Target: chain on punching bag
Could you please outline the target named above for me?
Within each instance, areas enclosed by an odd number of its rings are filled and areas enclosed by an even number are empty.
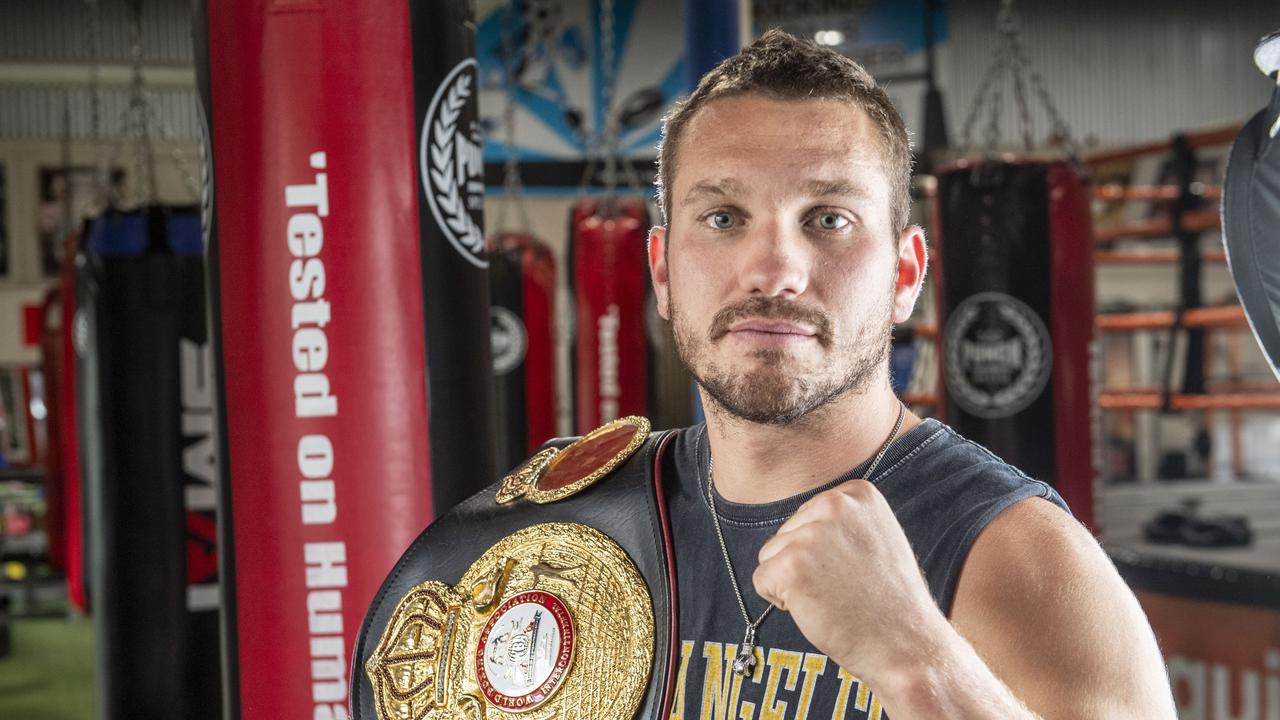
[[[941,410],[948,423],[1034,477],[1052,483],[1082,522],[1092,526],[1094,489],[1097,473],[1093,403],[1094,282],[1092,226],[1087,181],[1074,162],[1030,156],[1035,143],[1026,99],[1028,77],[1052,120],[1051,142],[1073,151],[1071,138],[1039,75],[1029,68],[1011,1],[1005,0],[997,19],[1002,42],[965,123],[962,136],[968,145],[973,125],[983,110],[987,111],[986,157],[939,170],[933,239],[937,250],[937,299],[942,332],[939,341],[945,391]],[[1000,92],[1005,69],[1010,72],[1027,156],[993,159],[1000,137]]]
[[[494,480],[488,286],[482,220],[482,165],[477,123],[473,27],[465,1],[385,0],[358,3],[196,2],[197,56],[211,155],[210,267],[225,472],[220,507],[227,604],[225,610],[231,715],[246,718],[347,718],[351,647],[364,611],[389,568],[430,518]]]
[[[499,12],[504,64],[504,137],[507,153],[504,164],[504,199],[494,225],[499,232],[489,240],[493,369],[496,399],[497,456],[499,469],[509,471],[547,440],[556,435],[557,398],[555,314],[556,274],[554,258],[548,246],[531,235],[532,225],[525,201],[515,143],[517,68],[530,49],[516,38],[517,7],[509,0]],[[514,208],[518,222],[515,230],[509,230],[505,220]]]

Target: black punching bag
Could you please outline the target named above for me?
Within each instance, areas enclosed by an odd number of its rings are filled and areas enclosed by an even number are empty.
[[[110,211],[92,222],[76,281],[79,416],[91,556],[91,598],[97,638],[99,718],[220,718],[221,697],[214,483],[216,477],[200,227],[197,211],[154,208],[128,213]]]
[[[1088,185],[1073,165],[1065,162],[989,162],[948,167],[939,172],[934,237],[940,270],[936,275],[945,394],[942,409],[947,423],[1026,472],[1053,485],[1084,524],[1092,526],[1095,468],[1090,357],[1094,334],[1093,247]]]
[[[498,464],[504,471],[514,468],[547,440],[556,435],[557,400],[555,322],[556,273],[552,253],[546,245],[530,235],[519,233],[503,233],[491,239],[492,340],[497,401],[497,427]]]
[[[1250,325],[1275,374],[1280,378],[1280,140],[1280,85],[1273,88],[1269,105],[1258,113],[1245,125],[1232,148],[1223,189],[1222,216],[1223,239],[1232,275],[1243,307],[1249,319]],[[1280,33],[1272,33],[1255,51],[1255,60],[1262,71],[1275,81],[1280,70]]]

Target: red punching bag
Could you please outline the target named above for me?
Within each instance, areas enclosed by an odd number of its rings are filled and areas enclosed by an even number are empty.
[[[646,244],[649,222],[647,208],[640,199],[607,198],[582,200],[572,209],[570,246],[575,319],[573,356],[575,428],[581,434],[619,417],[648,414],[650,349],[645,324],[646,297],[649,291]]]
[[[61,314],[60,340],[62,361],[56,391],[56,425],[61,454],[61,473],[65,483],[62,492],[62,511],[68,596],[70,603],[82,613],[89,610],[88,568],[82,491],[83,485],[78,424],[76,356],[78,346],[83,347],[87,339],[83,315],[77,313],[75,260],[80,252],[82,233],[78,231],[69,234],[65,240],[64,259],[59,278],[59,306]]]
[[[47,450],[41,459],[45,472],[45,486],[47,554],[49,564],[54,568],[65,573],[67,566],[67,548],[65,526],[65,503],[66,482],[63,459],[64,445],[60,433],[61,408],[59,404],[65,359],[62,343],[62,311],[59,287],[47,291],[41,310],[42,325],[40,338],[41,368],[44,380]]]
[[[353,642],[365,610],[393,563],[433,516],[494,481],[488,277],[482,226],[483,172],[478,134],[473,25],[463,0],[377,0],[370,2],[198,2],[195,23],[199,78],[213,151],[209,257],[224,474],[219,503],[229,687],[233,717],[346,719]]]

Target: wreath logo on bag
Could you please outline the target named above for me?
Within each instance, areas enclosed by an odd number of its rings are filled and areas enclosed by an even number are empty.
[[[467,58],[452,69],[437,89],[424,119],[419,146],[420,174],[430,210],[438,226],[453,247],[470,263],[480,268],[488,267],[484,235],[480,222],[483,208],[483,152],[477,124],[466,110],[476,84],[476,61]],[[460,126],[466,120],[469,127]]]
[[[1041,318],[1026,304],[1011,296],[995,292],[984,292],[969,297],[959,304],[948,319],[944,332],[944,349],[946,386],[951,398],[966,412],[985,419],[997,419],[1011,416],[1024,410],[1040,397],[1048,382],[1052,364],[1052,348],[1050,336]]]
[[[515,369],[524,361],[528,347],[527,335],[523,322],[513,311],[498,305],[491,305],[491,343],[495,376],[503,376]]]

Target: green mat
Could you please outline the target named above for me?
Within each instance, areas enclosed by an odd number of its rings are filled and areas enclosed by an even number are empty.
[[[95,716],[95,669],[92,626],[88,619],[18,619],[13,624],[13,653],[8,658],[0,659],[0,718],[7,720],[93,720]]]

